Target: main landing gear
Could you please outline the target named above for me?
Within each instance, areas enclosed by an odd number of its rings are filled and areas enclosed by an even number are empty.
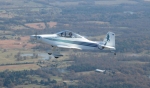
[[[60,54],[60,50],[56,47],[52,46],[52,50],[50,51],[48,51],[49,56],[50,55],[52,55],[56,58],[58,58],[64,55]]]
[[[110,52],[114,53],[115,56],[116,54],[116,52],[115,51],[112,51]]]
[[[52,53],[47,53],[50,55],[52,55]]]

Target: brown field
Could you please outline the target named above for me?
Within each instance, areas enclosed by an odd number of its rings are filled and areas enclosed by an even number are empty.
[[[124,4],[137,4],[138,2],[134,0],[135,1],[131,0],[106,0],[108,1],[102,0],[104,1],[95,1],[95,4],[98,5],[111,5]]]
[[[14,16],[15,15],[4,13],[0,13],[0,18],[13,18]]]
[[[86,23],[90,23],[99,24],[109,24],[109,22],[97,21],[86,21]]]
[[[27,29],[29,29],[21,25],[16,25],[18,26],[11,26],[9,27],[13,30],[18,30]]]
[[[136,61],[122,61],[129,64],[142,64],[140,65],[148,64],[150,62],[146,62]]]
[[[41,30],[45,29],[46,26],[45,25],[42,21],[41,23],[32,23],[24,24],[27,26],[31,28],[32,28],[36,29]],[[50,28],[55,27],[57,24],[57,22],[50,22],[46,23],[48,24]]]
[[[20,41],[16,40],[0,40],[0,48],[9,49],[19,49],[23,48],[24,45],[27,45],[24,47],[29,49],[36,45],[37,44],[34,44],[28,43],[29,38],[30,40],[29,36],[24,36],[26,37],[21,37],[21,40]]]
[[[28,70],[33,69],[34,70],[40,68],[38,65],[34,64],[25,64],[21,65],[10,65],[4,66],[0,66],[0,71],[2,71],[6,70],[6,69],[15,71],[22,70]]]
[[[46,24],[48,24],[50,28],[55,27],[56,27],[57,23],[58,22],[49,22]]]
[[[27,26],[31,28],[32,28],[36,29],[41,30],[45,29],[45,24],[43,23],[27,23],[29,24],[24,24]]]
[[[89,75],[93,73],[95,73],[95,71],[86,71],[84,72],[78,72],[75,74],[80,75],[82,74],[83,75]]]

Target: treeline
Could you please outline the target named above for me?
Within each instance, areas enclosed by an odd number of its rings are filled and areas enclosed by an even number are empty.
[[[149,32],[148,30],[147,32],[145,31],[145,33],[139,33],[133,34],[135,33],[130,33],[126,34],[126,33],[121,36],[122,37],[116,36],[116,43],[117,51],[122,52],[127,52],[138,53],[142,52],[147,51],[148,54],[150,49],[149,45],[149,41],[148,41],[150,38],[150,36],[146,33]]]
[[[77,56],[71,56],[71,58],[75,61],[73,65],[67,68],[72,72],[64,77],[64,79],[79,80],[80,85],[72,85],[68,87],[70,88],[105,88],[103,87],[108,88],[148,88],[150,87],[149,83],[150,81],[149,77],[150,63],[148,56],[142,57],[144,56],[127,56],[119,53],[117,56],[112,56],[111,54],[98,56],[97,53],[91,53],[87,52],[85,56],[84,53],[81,57],[81,55]],[[95,67],[96,69],[106,70],[106,72],[102,73],[93,72],[89,72],[89,75],[83,73],[86,71],[86,73],[89,71],[95,71]],[[93,69],[90,68],[94,67]],[[93,54],[92,56],[90,55]],[[75,57],[74,59],[72,58]],[[69,69],[70,68],[72,69]]]
[[[38,54],[34,53],[32,54],[34,55],[28,56],[23,56],[22,57],[21,52],[18,52],[15,56],[14,54],[14,58],[16,58],[16,61],[21,61],[29,59],[33,59],[36,58],[37,59],[38,58]]]
[[[50,78],[49,74],[51,73],[51,71],[46,71],[39,69],[37,70],[29,70],[17,71],[13,71],[5,70],[4,72],[0,72],[0,87],[4,87],[13,88],[14,86],[21,85],[35,84],[39,85],[52,86],[52,87],[56,85],[57,81]],[[33,79],[32,77],[34,76],[38,76],[42,78],[41,80]],[[46,72],[50,72],[48,73]]]
[[[66,68],[69,70],[74,70],[76,72],[91,71],[94,69],[96,69],[96,67],[92,66],[89,64],[81,64],[77,65],[72,65]]]

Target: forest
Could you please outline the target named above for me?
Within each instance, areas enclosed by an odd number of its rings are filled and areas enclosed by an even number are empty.
[[[108,0],[81,0],[83,1],[77,0],[57,0],[17,0],[13,1],[9,0],[5,1],[0,0],[0,56],[0,87],[9,88],[150,88],[150,34],[149,36],[150,30],[150,11],[149,13],[150,5],[150,0],[112,0],[114,1]],[[116,49],[117,55],[115,56],[110,52],[105,52],[97,51],[93,52],[89,51],[72,50],[62,49],[62,52],[66,53],[67,55],[61,58],[53,59],[49,56],[47,57],[51,60],[43,60],[40,54],[46,53],[46,51],[50,50],[50,46],[48,45],[37,43],[34,41],[29,40],[29,36],[35,34],[50,34],[58,32],[64,30],[69,30],[80,34],[87,37],[88,39],[96,41],[103,41],[104,35],[109,31],[113,31],[116,35]],[[101,69],[106,71],[102,73],[94,71],[97,69]],[[29,54],[29,56],[22,56],[25,54]]]

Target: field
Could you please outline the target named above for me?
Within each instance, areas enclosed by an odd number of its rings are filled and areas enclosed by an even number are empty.
[[[18,71],[25,70],[32,70],[30,69],[35,70],[39,68],[41,68],[35,64],[25,64],[23,65],[12,65],[8,66],[10,65],[4,66],[0,66],[0,71],[5,71],[6,70],[13,71],[17,71],[20,70]]]
[[[22,25],[17,25],[19,26],[10,26],[10,29],[15,30],[27,30],[28,28]]]
[[[27,23],[29,24],[24,24],[27,26],[31,28],[38,29],[38,30],[42,30],[46,28],[45,24],[43,23]],[[56,26],[57,24],[57,22],[47,22],[47,23],[50,29],[51,28],[52,28]]]
[[[18,40],[14,38],[18,38],[18,36],[14,37],[10,37],[14,39],[0,40],[0,44],[1,46],[0,47],[4,49],[24,49],[22,48],[30,49],[34,46],[36,45],[34,44],[28,43],[29,39],[30,39],[29,36],[19,37],[21,39]],[[6,35],[6,37],[7,37],[7,36]]]
[[[28,70],[33,69],[34,70],[40,68],[38,65],[35,64],[40,60],[42,60],[41,57],[37,58],[31,58],[30,56],[26,56],[26,59],[24,60],[20,60],[19,62],[15,56],[16,55],[20,52],[23,56],[23,54],[34,53],[28,50],[24,50],[16,49],[13,50],[9,49],[5,50],[7,51],[1,50],[0,53],[0,57],[1,55],[0,59],[0,63],[1,67],[0,65],[0,71],[3,71],[7,69],[15,71],[22,70]],[[29,63],[31,62],[32,64],[24,64],[24,63]],[[18,63],[20,63],[21,64],[16,65]],[[21,63],[23,63],[23,64],[22,65]],[[23,58],[22,56],[21,58]],[[32,63],[33,61],[34,63]],[[7,65],[8,64],[10,65]],[[12,64],[14,65],[11,65]]]
[[[86,0],[83,1],[79,0],[73,0],[69,1],[65,0],[13,0],[0,0],[0,67],[0,87],[11,88],[11,87],[18,88],[84,88],[105,88],[121,88],[150,88],[149,81],[150,83],[150,59],[150,49],[149,45],[150,35],[149,25],[150,21],[149,19],[150,13],[149,14],[150,5],[149,0]],[[103,41],[108,31],[113,31],[116,35],[116,49],[117,55],[115,56],[113,55],[112,50],[104,51],[103,53],[103,49],[98,51],[76,50],[60,49],[61,52],[64,56],[55,59],[53,55],[46,54],[51,50],[51,46],[41,43],[35,43],[35,41],[30,40],[30,36],[36,33],[41,34],[45,34],[56,33],[63,30],[69,30],[84,36],[87,39],[99,42],[99,41]],[[95,73],[95,69],[102,69],[107,71],[103,73],[96,72]],[[96,45],[100,47],[100,44]]]
[[[12,18],[15,17],[11,14],[4,13],[0,13],[0,17],[3,18]]]
[[[95,1],[95,4],[100,5],[112,5],[125,4],[137,4],[139,2],[128,0],[109,0],[107,1]]]
[[[27,84],[29,85],[19,85],[14,88],[23,88],[21,87],[26,88],[48,88],[45,86],[32,84]]]

